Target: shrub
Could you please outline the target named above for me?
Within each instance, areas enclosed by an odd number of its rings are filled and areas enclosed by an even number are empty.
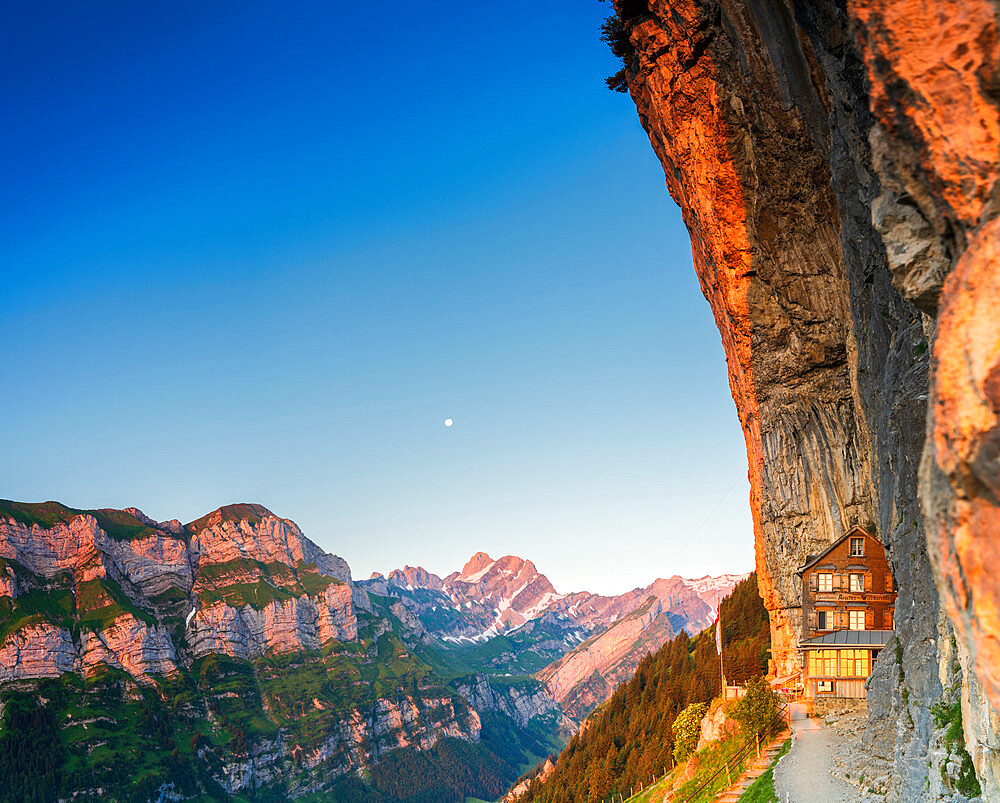
[[[740,700],[733,713],[733,717],[739,722],[744,735],[750,737],[772,726],[778,714],[779,702],[769,683],[763,678],[757,678],[749,682],[746,687],[746,695]]]
[[[700,734],[702,721],[709,707],[709,703],[699,702],[687,706],[676,718],[671,726],[674,737],[673,757],[675,762],[680,763],[689,757],[695,750]]]

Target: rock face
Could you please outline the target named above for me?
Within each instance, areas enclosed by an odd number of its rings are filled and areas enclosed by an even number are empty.
[[[541,782],[548,778],[554,770],[554,765],[550,758],[547,758],[536,773],[512,787],[510,791],[501,799],[501,803],[513,803],[522,798],[527,791],[531,781],[536,779]]]
[[[349,567],[342,558],[326,554],[304,536],[294,522],[279,519],[259,506],[246,506],[249,510],[220,509],[210,519],[189,525],[191,553],[196,575],[192,590],[199,600],[187,623],[187,636],[196,656],[215,651],[242,658],[258,657],[269,651],[281,653],[318,648],[331,639],[350,641],[357,638],[357,625]]]
[[[883,651],[868,691],[873,725],[889,723],[899,782],[893,794],[905,801],[951,797],[950,766],[930,747],[937,738],[931,706],[948,706],[962,693],[966,739],[986,796],[1000,796],[997,743],[998,680],[998,478],[1000,474],[1000,308],[994,215],[998,149],[996,4],[983,1],[807,0],[650,0],[615,0],[624,35],[627,85],[691,235],[694,263],[722,336],[734,398],[747,443],[759,584],[770,614],[777,672],[797,669],[801,617],[797,567],[855,523],[873,527],[888,549],[900,590],[896,621],[902,671],[897,673],[892,649]],[[952,627],[956,628],[958,667],[951,654]]]
[[[76,675],[104,688],[97,716],[113,724],[119,716],[116,688],[126,688],[126,699],[155,700],[162,690],[167,700],[190,698],[159,715],[178,718],[175,727],[200,733],[214,729],[222,748],[201,750],[213,779],[231,792],[255,788],[291,775],[303,791],[322,790],[343,773],[367,771],[388,753],[399,748],[429,749],[443,738],[479,741],[479,713],[412,658],[387,618],[375,615],[366,593],[354,585],[345,560],[321,551],[296,525],[257,505],[228,505],[188,525],[155,522],[137,509],[77,511],[56,503],[26,504],[0,500],[0,692],[44,679]],[[87,762],[96,744],[105,744],[98,730],[89,744],[86,718],[80,723],[81,761]],[[57,717],[70,725],[77,714],[71,709]],[[375,684],[359,682],[365,672],[379,679]],[[60,700],[83,704],[64,691]]]
[[[30,521],[36,507],[4,502],[0,508],[0,557],[4,562],[2,593],[14,611],[0,650],[10,648],[11,661],[5,664],[7,678],[53,677],[67,670],[89,675],[103,665],[121,669],[143,682],[177,670],[178,653],[174,640],[183,635],[195,657],[215,652],[247,659],[267,653],[316,649],[331,639],[353,641],[358,635],[349,567],[343,559],[324,553],[291,522],[277,518],[259,505],[229,506],[189,525],[186,532],[172,522],[162,526],[135,509],[96,512],[104,521],[103,528],[95,515],[48,502],[55,520]],[[43,619],[22,648],[23,628]],[[53,618],[51,609],[65,614]]]
[[[640,660],[650,652],[654,652],[675,635],[659,599],[651,596],[643,606],[613,624],[598,635],[584,642],[560,659],[536,674],[536,678],[542,682],[567,714],[581,722],[592,709],[609,698],[615,687],[632,676]]]
[[[457,685],[458,691],[480,711],[497,711],[504,714],[521,727],[525,727],[535,717],[553,714],[559,719],[559,731],[568,738],[576,729],[575,723],[564,716],[559,706],[540,684],[533,686],[518,687],[491,683],[489,677],[477,673],[472,678]]]

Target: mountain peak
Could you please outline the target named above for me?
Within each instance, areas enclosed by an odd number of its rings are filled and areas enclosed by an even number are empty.
[[[459,577],[465,579],[480,573],[489,568],[495,561],[485,552],[480,551],[475,553],[465,565],[460,573]]]
[[[224,522],[232,522],[237,523],[245,519],[252,524],[259,523],[263,518],[276,515],[265,507],[257,503],[242,502],[223,506],[185,525],[185,529],[193,534],[198,534],[203,530]]]
[[[388,581],[398,586],[416,588],[427,588],[441,590],[445,587],[441,578],[427,571],[423,567],[404,565],[402,570],[393,570],[388,576]]]

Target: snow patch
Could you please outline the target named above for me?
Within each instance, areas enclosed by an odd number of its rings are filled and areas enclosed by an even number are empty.
[[[464,580],[465,582],[472,583],[478,582],[497,562],[493,561],[486,566],[486,567],[470,576],[460,576],[460,579]]]

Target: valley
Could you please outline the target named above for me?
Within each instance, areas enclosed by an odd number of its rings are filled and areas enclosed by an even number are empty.
[[[68,789],[137,800],[155,796],[253,800],[438,801],[476,795],[494,800],[523,772],[567,743],[585,716],[667,640],[701,629],[719,600],[741,577],[660,580],[617,597],[557,592],[528,559],[477,555],[445,579],[411,567],[355,582],[346,561],[319,548],[293,523],[256,504],[227,505],[188,524],[153,521],[137,509],[76,510],[54,502],[34,504],[4,501],[0,503],[0,737],[11,801],[37,790],[41,800]],[[42,769],[23,759],[41,747],[48,756]],[[26,731],[20,718],[39,723]]]

